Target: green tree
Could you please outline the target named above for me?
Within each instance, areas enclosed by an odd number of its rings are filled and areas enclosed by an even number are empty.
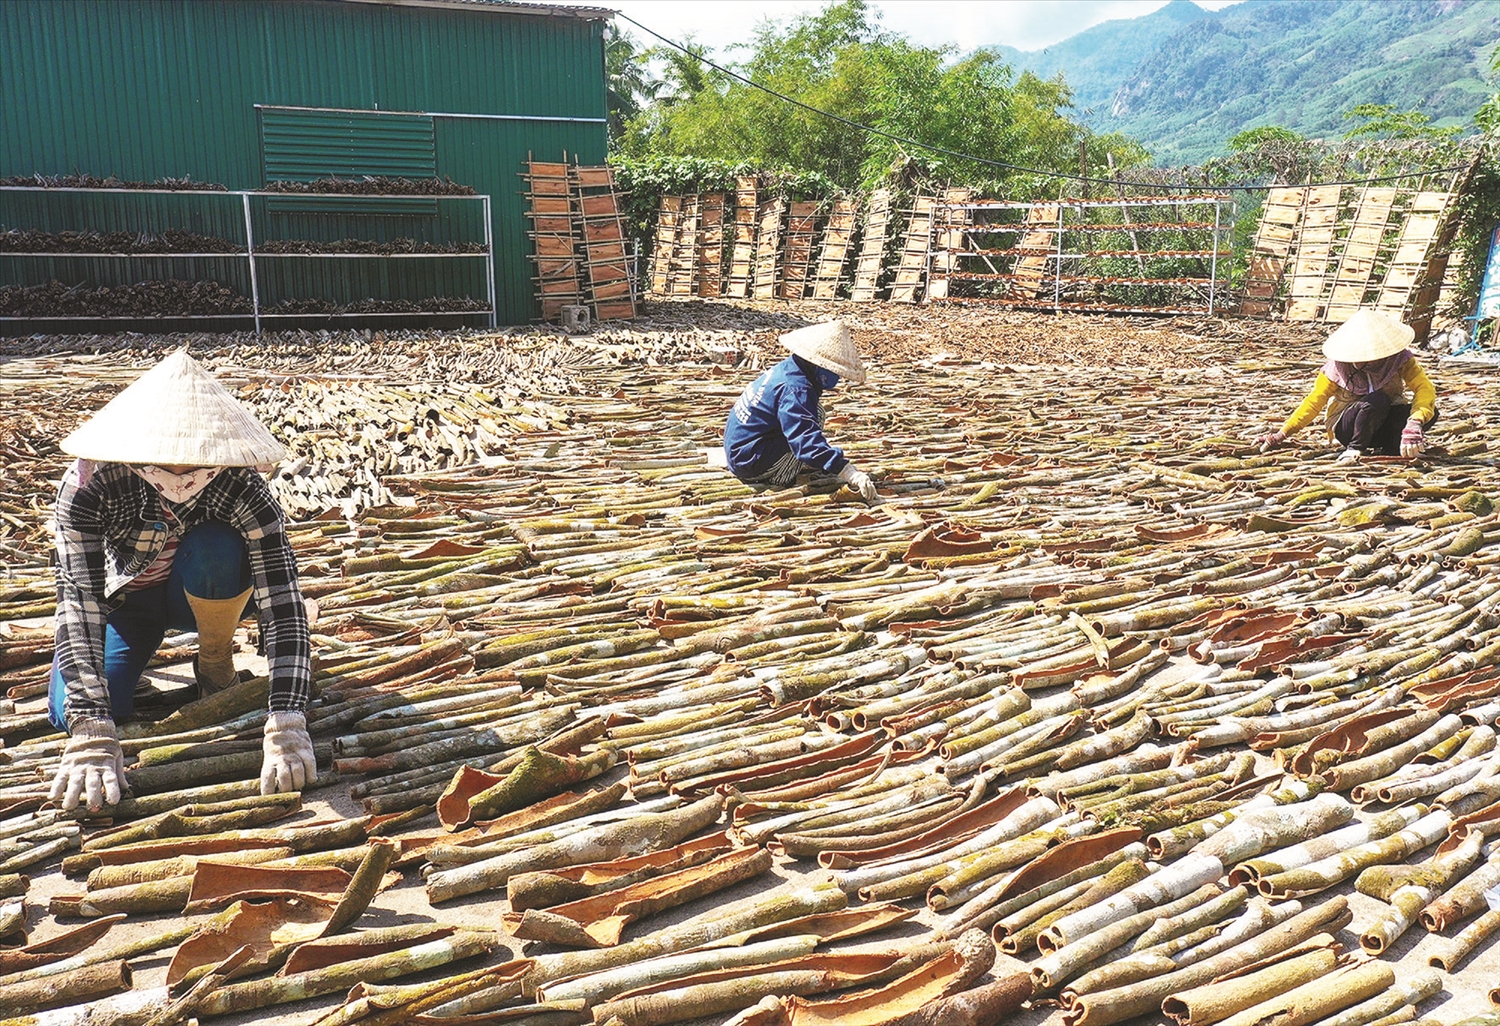
[[[1014,170],[1015,165],[1076,173],[1085,154],[1091,172],[1142,164],[1148,157],[1141,148],[1118,136],[1095,136],[1071,117],[1072,97],[1063,80],[1015,74],[997,53],[981,49],[961,56],[952,48],[923,48],[879,27],[877,12],[862,0],[840,0],[786,23],[761,22],[735,71],[763,89],[711,70],[691,74],[692,57],[679,51],[660,54],[673,85],[634,123],[628,151],[635,157],[692,156],[765,168],[792,168],[819,175],[846,189],[873,186],[899,173],[990,188],[1029,189],[1044,180]]]
[[[1266,125],[1240,131],[1230,137],[1227,144],[1231,153],[1242,153],[1251,152],[1269,146],[1289,146],[1307,142],[1306,138],[1293,130],[1280,126]]]
[[[1439,128],[1433,127],[1431,118],[1418,111],[1396,111],[1393,106],[1385,104],[1364,103],[1356,105],[1343,115],[1346,120],[1363,119],[1363,122],[1349,129],[1345,134],[1346,139],[1369,137],[1400,140],[1416,140],[1420,139],[1439,140],[1455,138],[1463,131],[1458,127]]]
[[[1482,132],[1491,137],[1500,138],[1500,81],[1497,81],[1497,90],[1480,108],[1475,116],[1475,120]],[[1500,80],[1500,46],[1497,46],[1491,56],[1490,69],[1492,75]]]
[[[660,85],[649,76],[647,55],[639,50],[633,36],[618,29],[611,21],[605,28],[605,65],[607,88],[607,126],[612,146],[625,135],[627,123],[640,114],[646,104],[653,99]]]

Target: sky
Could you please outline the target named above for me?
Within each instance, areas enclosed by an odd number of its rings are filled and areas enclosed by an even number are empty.
[[[961,52],[999,43],[1023,50],[1042,49],[1101,22],[1143,16],[1165,5],[1168,0],[872,0],[871,6],[879,10],[883,27],[902,33],[920,46],[955,45]],[[742,57],[747,54],[730,48],[750,40],[757,24],[764,19],[783,21],[824,6],[827,0],[578,0],[586,6],[603,6],[617,11],[678,42],[689,36],[724,57]],[[1237,0],[1195,0],[1201,7],[1218,10]],[[646,43],[655,42],[622,19],[616,23]],[[576,0],[552,0],[570,4]]]

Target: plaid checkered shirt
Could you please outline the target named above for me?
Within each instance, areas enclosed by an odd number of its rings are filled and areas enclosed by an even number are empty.
[[[82,485],[77,462],[63,476],[54,515],[57,587],[56,644],[59,668],[65,687],[65,718],[70,726],[80,717],[113,717],[103,670],[106,617],[123,599],[125,586],[153,563],[167,542],[168,532],[161,495],[122,463],[98,463]],[[262,476],[251,468],[230,468],[213,480],[193,501],[175,509],[183,533],[202,522],[220,521],[236,529],[246,541],[255,600],[271,676],[269,708],[274,711],[303,711],[312,695],[309,626],[298,585],[294,555],[284,529],[283,513]]]

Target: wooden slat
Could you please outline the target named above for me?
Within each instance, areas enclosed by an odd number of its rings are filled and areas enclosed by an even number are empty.
[[[725,195],[721,192],[703,194],[699,201],[700,219],[697,259],[697,295],[703,298],[716,298],[722,293],[723,285]]]
[[[1324,316],[1328,322],[1342,323],[1363,304],[1366,292],[1371,285],[1372,277],[1397,190],[1386,187],[1366,187],[1362,191],[1343,246]]]
[[[736,186],[730,272],[724,290],[725,295],[735,298],[743,298],[748,294],[754,264],[756,236],[758,224],[757,211],[758,179],[754,176],[742,176],[736,178]]]
[[[965,228],[970,221],[969,210],[943,207],[936,226],[930,276],[927,285],[927,298],[931,300],[947,298],[949,281],[948,275],[958,269],[958,258],[952,254],[965,248]],[[960,187],[946,189],[942,198],[944,204],[964,204],[969,202],[972,196],[972,190]]]
[[[774,297],[778,274],[782,221],[785,209],[785,201],[779,196],[761,205],[758,215],[758,228],[756,241],[753,292],[755,298],[768,299]]]
[[[1269,316],[1272,312],[1275,298],[1282,281],[1286,260],[1295,236],[1295,228],[1299,221],[1307,190],[1303,188],[1283,188],[1269,189],[1253,245],[1239,313],[1249,316]]]
[[[1021,251],[1013,270],[1014,277],[1005,293],[1007,298],[1036,297],[1040,295],[1044,281],[1047,263],[1055,255],[1061,221],[1061,206],[1054,202],[1035,203],[1028,211],[1017,247]]]
[[[781,271],[776,294],[783,299],[803,299],[807,286],[808,273],[812,258],[819,204],[810,200],[791,203],[784,239]]]
[[[1289,299],[1285,315],[1288,320],[1316,320],[1322,315],[1325,284],[1337,228],[1341,188],[1337,186],[1321,186],[1308,189],[1296,245],[1290,260]]]
[[[931,247],[934,225],[935,197],[918,195],[914,200],[902,246],[902,252],[896,278],[891,288],[890,298],[892,302],[916,303],[916,294],[926,275],[928,255]]]
[[[853,301],[865,302],[874,300],[883,263],[889,225],[891,194],[888,189],[877,189],[872,193],[854,279],[851,295]]]

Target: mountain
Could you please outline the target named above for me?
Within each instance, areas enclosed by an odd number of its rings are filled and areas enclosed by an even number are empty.
[[[1227,138],[1247,128],[1278,124],[1311,137],[1339,138],[1350,127],[1343,114],[1358,103],[1377,103],[1427,114],[1437,124],[1472,128],[1472,114],[1495,87],[1485,80],[1490,55],[1500,38],[1500,4],[1489,0],[1249,0],[1210,12],[1184,0],[1176,0],[1149,16],[1100,24],[1041,52],[1002,51],[1014,68],[1049,76],[1061,73],[1074,91],[1080,118],[1097,131],[1126,133],[1145,143],[1160,164],[1196,163],[1224,152]]]
[[[1167,5],[1147,15],[1131,19],[1110,20],[1091,27],[1043,50],[1025,52],[1006,46],[990,47],[1018,70],[1030,70],[1045,79],[1062,72],[1074,92],[1075,105],[1082,113],[1108,112],[1118,87],[1134,75],[1154,51],[1185,26],[1213,14],[1188,0],[1172,0]]]

